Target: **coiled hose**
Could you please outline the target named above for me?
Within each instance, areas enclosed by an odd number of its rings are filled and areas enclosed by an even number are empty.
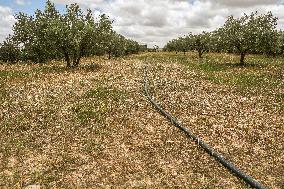
[[[225,167],[231,171],[237,176],[242,179],[248,184],[252,187],[258,189],[266,189],[266,187],[261,184],[248,175],[243,172],[234,165],[225,159],[222,155],[218,153],[201,139],[193,134],[186,128],[181,125],[178,121],[177,119],[167,112],[153,99],[149,93],[148,88],[148,72],[147,67],[145,67],[144,74],[144,91],[146,96],[153,106],[174,125],[181,130],[190,138],[194,141],[200,146],[209,154],[215,158],[218,161]]]

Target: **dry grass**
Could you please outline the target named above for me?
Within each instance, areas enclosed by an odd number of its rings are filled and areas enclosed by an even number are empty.
[[[154,110],[143,95],[143,79],[144,55],[110,61],[96,60],[96,65],[88,66],[90,59],[85,59],[80,69],[65,69],[63,64],[59,62],[42,66],[36,65],[0,65],[0,145],[0,188],[21,188],[30,185],[39,185],[43,188],[208,188],[248,188],[248,186],[238,179],[189,140]],[[188,69],[187,65],[171,62],[170,57],[166,63],[154,57],[149,62],[151,70],[151,90],[165,108],[179,118],[179,120],[235,164],[270,188],[280,189],[284,187],[284,174],[283,149],[284,141],[283,115],[277,99],[271,98],[266,92],[244,95],[228,85],[208,80],[203,77],[205,73],[197,69]]]

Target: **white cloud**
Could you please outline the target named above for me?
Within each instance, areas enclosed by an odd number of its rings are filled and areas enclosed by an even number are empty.
[[[23,0],[16,0],[16,4],[19,5],[25,5],[25,1]]]
[[[52,0],[57,3],[72,3],[76,2],[86,7],[102,11],[110,16],[114,21],[114,28],[120,33],[124,35],[140,42],[146,42],[151,46],[156,44],[162,46],[169,40],[175,37],[184,35],[190,32],[196,33],[204,30],[207,31],[211,31],[221,26],[229,15],[239,16],[245,13],[249,14],[250,12],[258,10],[260,12],[272,11],[275,15],[279,17],[279,28],[284,28],[284,15],[281,10],[284,10],[284,6],[280,4],[282,0],[104,0],[98,0],[94,1],[88,0]]]
[[[30,5],[31,3],[31,1],[29,0],[15,0],[15,3],[20,6],[26,5]]]
[[[271,5],[279,3],[281,3],[281,0],[216,0],[215,2],[221,5],[232,7],[253,7],[261,5]],[[204,0],[207,1],[213,1],[211,0]]]
[[[157,45],[162,46],[169,40],[176,37],[185,35],[190,32],[196,33],[204,30],[207,31],[211,31],[221,26],[229,15],[233,15],[238,17],[244,13],[248,14],[256,10],[262,13],[270,11],[279,18],[278,27],[284,29],[284,0],[51,0],[57,4],[63,4],[78,3],[84,8],[90,8],[95,11],[96,15],[100,12],[108,14],[113,21],[115,30],[124,35],[140,42],[148,43],[149,46]],[[10,18],[9,27],[11,28],[12,19],[8,16]],[[0,31],[0,35],[4,35],[3,31]],[[2,13],[0,13],[1,19],[3,19]],[[1,26],[4,25],[1,20]],[[11,12],[7,14],[11,16]]]
[[[13,14],[11,8],[2,6],[0,4],[0,42],[2,42],[8,35],[12,33],[12,27],[15,22],[15,17],[14,19]]]

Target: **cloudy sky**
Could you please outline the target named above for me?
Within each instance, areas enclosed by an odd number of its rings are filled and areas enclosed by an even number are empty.
[[[264,12],[270,11],[279,18],[278,25],[278,29],[284,29],[284,0],[52,0],[56,5],[59,11],[64,11],[65,4],[76,3],[80,4],[83,9],[90,8],[97,14],[102,13],[107,13],[114,22],[114,27],[117,32],[127,37],[142,43],[146,43],[150,46],[157,45],[161,47],[168,41],[173,38],[186,34],[190,32],[196,33],[204,30],[211,31],[223,24],[229,15],[239,16],[245,13],[249,14],[253,11]],[[0,0],[0,42],[4,40],[6,36],[12,32],[12,26],[15,21],[13,15],[19,11],[24,12],[32,15],[36,9],[43,9],[45,4],[45,0]]]

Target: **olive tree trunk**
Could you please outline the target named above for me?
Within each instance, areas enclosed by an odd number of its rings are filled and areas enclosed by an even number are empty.
[[[244,65],[246,63],[244,61],[246,53],[242,52],[241,54],[240,61],[240,65]]]
[[[203,58],[202,57],[203,52],[202,51],[198,51],[198,54],[199,58]]]

